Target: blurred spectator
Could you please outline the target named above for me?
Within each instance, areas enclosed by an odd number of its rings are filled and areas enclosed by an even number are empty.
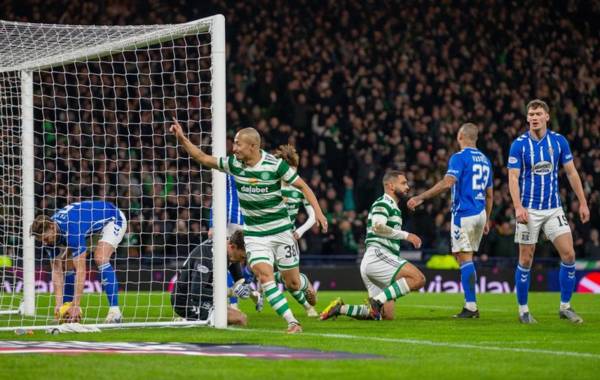
[[[513,255],[508,243],[510,232],[506,220],[515,216],[507,187],[506,157],[510,142],[527,129],[523,106],[532,98],[542,98],[551,105],[552,129],[565,135],[570,143],[590,207],[591,223],[582,226],[574,210],[574,193],[562,185],[562,202],[573,228],[577,253],[596,251],[591,240],[600,223],[600,38],[594,25],[600,17],[599,2],[549,1],[506,2],[499,0],[466,2],[358,1],[291,2],[262,0],[253,3],[218,0],[202,2],[99,3],[91,0],[68,2],[29,0],[29,7],[10,0],[3,5],[3,19],[33,22],[97,24],[156,24],[181,22],[217,13],[226,14],[228,45],[227,125],[230,135],[238,128],[254,124],[265,138],[265,150],[289,141],[301,152],[300,173],[312,187],[330,217],[332,236],[307,235],[305,252],[323,253],[332,246],[355,252],[342,236],[352,231],[360,246],[364,238],[364,221],[371,203],[379,194],[381,177],[387,168],[404,169],[416,193],[443,177],[448,157],[457,150],[455,134],[461,123],[471,120],[480,126],[479,146],[494,164],[495,191],[493,218],[497,224],[489,241],[489,255]],[[210,174],[183,157],[163,130],[173,114],[186,123],[191,140],[198,144],[209,144],[209,115],[199,113],[208,106],[202,96],[207,87],[210,62],[203,58],[186,60],[187,76],[180,77],[185,49],[156,49],[114,56],[113,68],[95,63],[64,66],[69,73],[42,71],[36,101],[36,190],[38,207],[55,208],[80,198],[101,197],[128,207],[132,217],[140,217],[140,233],[144,254],[160,252],[152,234],[181,234],[180,218],[197,234],[205,232],[210,198]],[[423,237],[424,249],[447,247],[449,194],[434,201],[419,214],[403,214],[407,228]],[[189,218],[181,218],[181,211],[189,208]],[[339,201],[347,218],[340,218]],[[165,54],[179,59],[161,60]],[[185,203],[174,195],[184,194]]]
[[[487,256],[496,258],[505,256],[512,257],[517,257],[517,247],[514,241],[515,223],[514,225],[514,220],[505,219],[498,222],[490,231],[487,238],[487,247],[486,252]]]
[[[358,254],[358,249],[359,247],[354,236],[350,222],[344,219],[339,225],[340,230],[342,235],[343,252],[347,254]]]
[[[590,236],[590,240],[585,243],[584,250],[584,254],[583,258],[591,260],[600,260],[600,238],[598,229],[593,228],[591,231]]]

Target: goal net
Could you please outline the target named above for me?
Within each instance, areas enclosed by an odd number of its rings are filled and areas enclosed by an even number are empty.
[[[110,262],[116,273],[123,323],[117,326],[143,326],[189,324],[207,324],[211,321],[180,321],[174,313],[170,299],[178,269],[193,248],[206,238],[210,208],[214,207],[214,257],[212,283],[203,285],[214,290],[214,310],[212,321],[218,327],[226,327],[226,282],[225,211],[224,175],[197,166],[185,153],[168,130],[173,118],[179,120],[191,140],[206,151],[219,156],[225,156],[225,41],[224,18],[220,15],[183,24],[126,26],[89,26],[34,24],[0,21],[0,144],[0,330],[22,327],[41,329],[55,323],[51,259],[44,248],[29,235],[30,226],[37,214],[50,216],[67,205],[88,200],[104,200],[117,206],[127,218],[127,231]],[[109,307],[99,271],[92,254],[98,240],[92,236],[88,241],[85,286],[81,301],[82,323],[103,325]]]

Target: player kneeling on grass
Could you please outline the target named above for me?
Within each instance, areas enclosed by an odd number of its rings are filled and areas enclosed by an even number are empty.
[[[52,262],[52,278],[55,296],[55,316],[58,321],[66,314],[65,322],[79,322],[81,318],[81,310],[80,305],[84,287],[86,272],[87,248],[86,239],[94,234],[102,234],[93,255],[101,276],[102,286],[109,302],[109,311],[104,323],[121,323],[122,315],[118,305],[118,284],[116,274],[110,262],[110,258],[123,238],[127,228],[127,221],[123,212],[111,203],[103,201],[84,201],[70,204],[56,212],[52,217],[41,215],[37,216],[31,226],[30,233],[37,240],[41,241]],[[68,309],[61,312],[61,307],[68,302],[72,303]]]
[[[390,170],[383,177],[384,195],[377,199],[370,208],[367,225],[366,252],[362,260],[360,269],[362,278],[369,295],[369,305],[345,305],[341,299],[337,298],[328,305],[321,314],[321,321],[340,315],[344,315],[359,319],[390,320],[394,319],[394,301],[398,298],[423,287],[425,283],[425,276],[418,268],[399,256],[400,240],[407,240],[412,243],[415,248],[421,248],[421,239],[415,235],[402,230],[402,221],[401,212],[398,206],[398,202],[410,189],[405,175],[401,171]]]
[[[171,299],[174,310],[180,317],[190,320],[207,320],[213,309],[213,240],[207,240],[195,248],[190,254],[179,271],[178,276]],[[252,289],[244,280],[241,263],[245,262],[246,256],[243,231],[237,230],[231,235],[227,244],[227,252],[229,264],[228,269],[236,283],[228,291],[228,296],[234,296],[244,299],[252,298],[255,302],[257,311],[261,311],[263,306],[263,299],[260,293]],[[228,324],[245,326],[247,322],[247,315],[235,308],[228,306],[227,320]]]

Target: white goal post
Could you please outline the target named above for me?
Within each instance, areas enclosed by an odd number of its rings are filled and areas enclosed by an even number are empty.
[[[217,328],[227,328],[227,279],[225,174],[198,167],[179,147],[167,129],[173,116],[180,120],[192,140],[216,156],[226,156],[226,69],[225,20],[222,14],[186,23],[165,25],[112,26],[55,25],[0,21],[0,160],[0,298],[0,331],[18,328],[44,329],[53,324],[54,305],[47,258],[29,234],[29,229],[36,215],[49,215],[70,203],[93,199],[105,199],[116,204],[127,215],[129,226],[122,252],[115,253],[113,260],[122,291],[120,296],[125,322],[117,325],[105,325],[102,320],[107,307],[97,276],[94,261],[88,260],[87,303],[82,302],[83,322],[104,327],[169,326],[212,323]],[[185,254],[206,237],[207,219],[205,210],[213,206],[213,321],[177,321],[168,301],[169,280]]]

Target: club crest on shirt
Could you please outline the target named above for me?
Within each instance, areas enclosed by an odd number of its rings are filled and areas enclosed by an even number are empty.
[[[539,175],[546,175],[551,173],[552,171],[552,165],[550,162],[546,161],[540,161],[534,165],[533,170],[534,174]]]

